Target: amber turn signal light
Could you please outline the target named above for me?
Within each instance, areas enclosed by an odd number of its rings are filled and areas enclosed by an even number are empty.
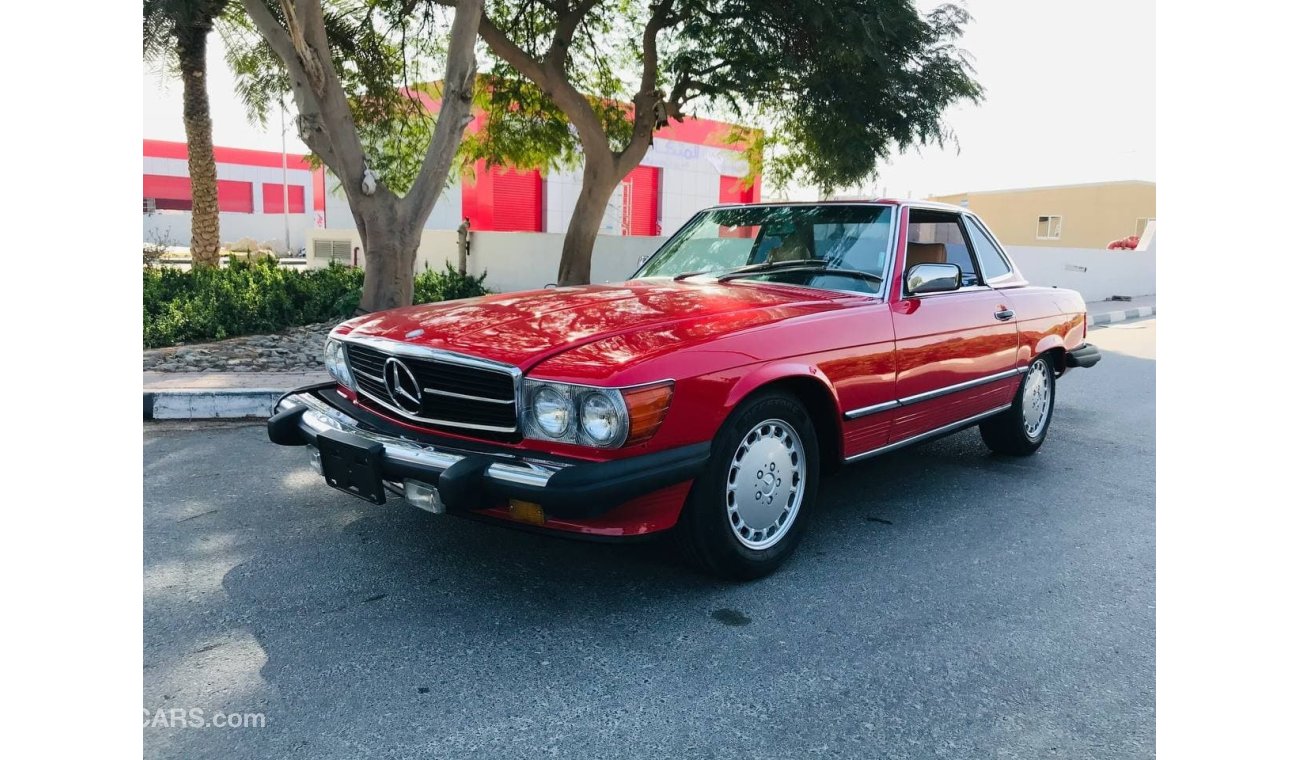
[[[631,445],[645,442],[653,436],[665,419],[673,393],[673,383],[670,381],[658,384],[621,390],[627,408],[629,417],[629,429],[624,445]]]

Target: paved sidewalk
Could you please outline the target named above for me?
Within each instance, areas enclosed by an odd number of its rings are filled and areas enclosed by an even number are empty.
[[[272,404],[284,393],[295,388],[329,380],[329,375],[322,370],[314,372],[171,372],[147,371],[143,373],[144,419],[200,419],[265,418],[269,416]],[[1155,296],[1143,296],[1127,301],[1102,301],[1088,303],[1089,325],[1103,325],[1152,316],[1155,312]]]

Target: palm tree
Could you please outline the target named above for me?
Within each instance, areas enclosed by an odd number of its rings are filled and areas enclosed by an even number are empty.
[[[175,66],[183,82],[183,110],[192,198],[191,239],[191,255],[194,266],[216,266],[219,260],[219,225],[216,170],[212,139],[212,125],[207,89],[207,40],[215,22],[225,10],[230,0],[143,0],[144,56],[146,60]]]

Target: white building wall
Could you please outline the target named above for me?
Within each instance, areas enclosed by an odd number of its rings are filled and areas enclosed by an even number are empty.
[[[423,229],[455,229],[462,221],[462,189],[460,180],[456,178],[441,193]],[[333,172],[326,171],[326,229],[355,230],[356,226],[347,198]]]
[[[1030,284],[1073,289],[1081,293],[1087,302],[1101,301],[1112,296],[1137,296],[1155,294],[1155,252],[1010,246],[1006,249]],[[555,281],[564,233],[474,232],[469,267],[473,272],[488,274],[487,285],[498,293],[545,287]],[[667,237],[599,235],[592,259],[592,282],[622,282],[635,271],[641,258],[654,253]],[[423,234],[417,258],[416,271],[457,263],[455,231],[430,229]],[[354,230],[311,230],[308,234],[309,266],[324,266],[326,262],[310,258],[311,240],[345,240],[349,250],[361,242]]]
[[[1048,247],[1044,246],[1007,246],[1006,250],[1022,274],[1031,284],[1076,290],[1089,302],[1104,300],[1112,296],[1138,296],[1156,294],[1156,258],[1154,250],[1143,251]]]
[[[719,203],[720,176],[743,176],[749,171],[740,151],[668,140],[656,140],[641,163],[646,165],[662,167],[661,182],[661,229],[665,235],[671,235],[699,210]]]

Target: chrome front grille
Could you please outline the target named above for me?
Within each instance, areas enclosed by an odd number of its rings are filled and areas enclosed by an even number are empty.
[[[407,420],[437,426],[508,433],[518,430],[516,400],[520,372],[508,366],[453,353],[421,348],[390,341],[345,341],[348,361],[362,397]],[[409,396],[395,399],[385,374],[390,360],[396,360],[408,370],[420,389],[418,411]]]

